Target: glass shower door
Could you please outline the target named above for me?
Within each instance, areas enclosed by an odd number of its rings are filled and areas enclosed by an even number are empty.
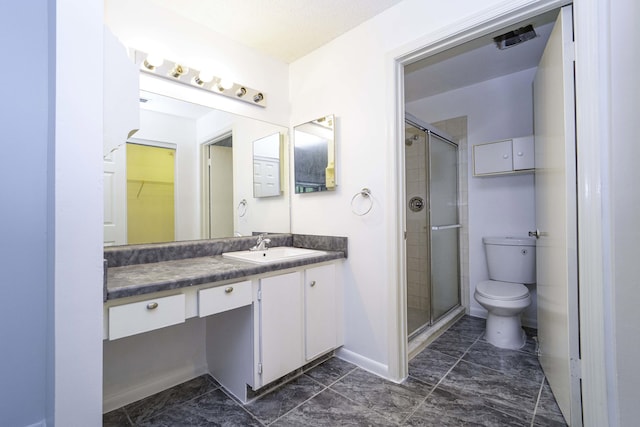
[[[459,256],[459,231],[460,227],[458,215],[458,146],[429,131],[428,157],[429,183],[431,277],[431,311],[432,323],[453,308],[459,305],[460,295]]]

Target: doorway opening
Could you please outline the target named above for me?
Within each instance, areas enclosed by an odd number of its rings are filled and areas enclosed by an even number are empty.
[[[427,48],[400,61],[404,78],[404,104],[399,108],[403,116],[408,113],[430,125],[462,116],[467,117],[467,137],[470,146],[534,135],[534,92],[532,88],[543,53],[547,51],[552,32],[568,8],[540,11],[538,15],[532,13],[524,21],[522,16],[468,31],[467,38],[459,36]],[[487,316],[484,310],[472,297],[476,282],[489,279],[482,241],[482,236],[526,236],[528,231],[536,229],[536,191],[533,170],[525,173],[515,170],[493,174],[489,177],[473,177],[473,158],[470,151],[465,154],[468,189],[463,192],[468,195],[468,207],[472,207],[466,218],[461,214],[460,229],[468,231],[468,246],[462,245],[461,254],[468,249],[469,261],[466,265],[460,256],[460,277],[467,273],[467,279],[462,281],[462,305],[467,313],[479,317]],[[566,418],[579,425],[580,406],[575,389],[565,390],[558,389],[562,396],[558,399]],[[537,36],[505,49],[505,42],[496,47],[495,36],[513,33],[530,25],[534,28]],[[410,188],[409,178],[399,173],[400,193],[407,198],[402,205],[404,232],[410,228],[407,212],[411,198],[404,191]],[[399,164],[408,167],[410,160],[405,151],[405,144],[416,142],[408,129],[404,135],[402,147],[398,147]],[[522,317],[526,326],[537,327],[537,315],[546,311],[532,304]],[[410,339],[415,329],[409,322],[411,313],[407,305],[406,327]],[[409,303],[411,297],[407,278],[403,303]],[[405,264],[410,256],[408,241],[400,263]],[[562,362],[570,372],[569,354],[562,354]],[[561,41],[559,50],[565,50],[573,41]],[[563,374],[563,382],[574,381],[573,375]],[[561,77],[561,88],[573,86]],[[563,140],[558,143],[571,146],[571,141]],[[434,258],[435,247],[431,247],[430,259]],[[407,277],[410,269],[408,265],[403,267]],[[569,331],[570,336],[577,337],[577,331]],[[570,399],[570,407],[561,403]],[[433,328],[428,328],[430,334],[435,335]],[[575,193],[575,187],[566,193]],[[535,296],[535,287],[529,290]],[[572,248],[575,242],[567,242]],[[541,304],[549,302],[543,298]],[[573,316],[569,306],[569,317]]]
[[[126,143],[127,205],[127,243],[134,244],[165,242],[175,241],[175,163],[176,149],[132,143]]]
[[[202,216],[202,238],[207,239],[234,236],[233,175],[233,133],[229,131],[221,134],[203,144],[201,149],[202,169],[202,205],[203,209]]]

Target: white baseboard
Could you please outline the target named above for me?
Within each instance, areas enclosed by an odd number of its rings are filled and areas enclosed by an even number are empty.
[[[477,307],[471,306],[470,309],[469,315],[475,317],[486,319],[487,315],[487,311],[483,308],[481,307]]]
[[[388,365],[380,363],[349,350],[342,347],[336,351],[336,356],[341,359],[354,364],[363,369],[384,378],[389,379],[389,370]]]
[[[206,365],[192,367],[187,367],[171,371],[165,375],[158,377],[154,377],[153,380],[142,384],[136,384],[135,386],[121,390],[111,395],[103,397],[103,413],[106,413],[162,391],[202,375],[208,373],[208,369]]]

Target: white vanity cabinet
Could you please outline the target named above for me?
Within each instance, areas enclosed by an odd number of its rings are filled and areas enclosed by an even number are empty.
[[[247,386],[256,390],[300,368],[313,359],[342,345],[342,298],[336,275],[336,263],[324,263],[279,274],[257,277],[251,281],[253,290],[253,305],[221,312],[207,317],[207,360],[211,374],[230,392],[243,402],[248,400]]]
[[[307,269],[304,274],[304,299],[305,317],[304,321],[305,331],[305,360],[309,361],[337,347],[338,343],[338,321],[339,317],[338,308],[338,298],[335,274],[335,266],[331,264]]]
[[[303,297],[302,282],[303,272],[296,271],[291,273],[260,279],[257,297],[257,303],[254,308],[254,352],[258,361],[255,373],[254,388],[258,388],[273,381],[302,366],[304,362],[303,351]]]
[[[338,329],[338,299],[335,275],[335,264],[329,264],[281,275],[260,279],[256,296],[257,303],[254,307],[254,356],[257,363],[254,373],[253,387],[257,389],[301,367],[307,362],[338,347],[339,338]]]
[[[474,176],[484,176],[501,174],[520,173],[532,171],[535,167],[534,158],[534,140],[533,136],[527,136],[489,143],[473,145],[473,154]]]

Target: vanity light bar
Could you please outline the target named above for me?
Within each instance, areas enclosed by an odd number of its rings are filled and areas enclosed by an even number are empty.
[[[159,58],[138,50],[132,49],[131,54],[135,63],[140,69],[143,72],[167,79],[234,99],[243,101],[255,105],[266,107],[266,100],[264,94],[260,91],[234,82],[228,81],[209,73],[185,66],[186,65]]]

